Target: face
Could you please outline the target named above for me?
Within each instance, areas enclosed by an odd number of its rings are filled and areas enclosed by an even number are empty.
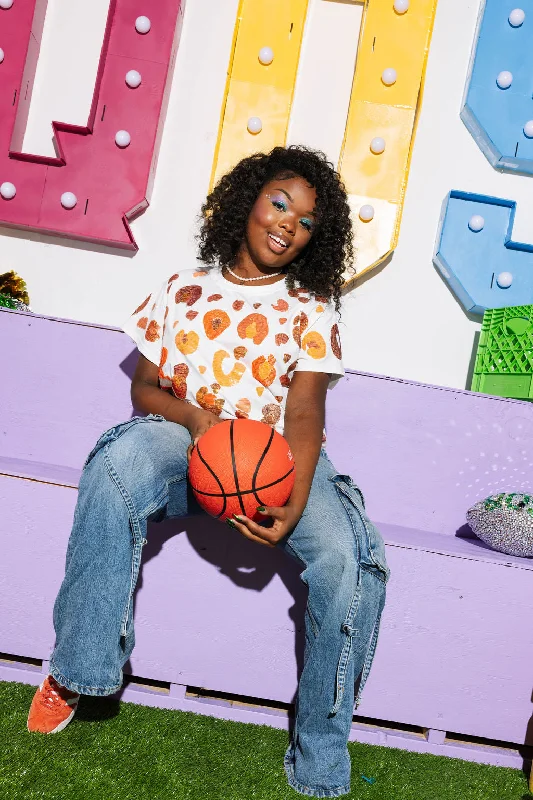
[[[313,235],[316,225],[316,190],[300,177],[284,179],[275,179],[266,184],[261,191],[253,207],[248,220],[245,238],[244,250],[256,266],[276,269],[280,269],[292,262],[305,248]]]

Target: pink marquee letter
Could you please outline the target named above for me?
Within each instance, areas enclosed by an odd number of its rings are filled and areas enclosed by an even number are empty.
[[[47,0],[15,0],[9,9],[0,9],[0,225],[31,230],[133,250],[137,248],[128,222],[147,207],[152,186],[183,13],[184,0],[111,0],[92,103],[86,128],[61,122],[52,122],[57,157],[38,156],[20,152],[27,120],[45,15]]]

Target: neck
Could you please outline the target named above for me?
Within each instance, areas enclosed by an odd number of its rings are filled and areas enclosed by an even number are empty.
[[[275,272],[270,275],[267,273],[260,273],[256,276],[247,277],[240,273],[236,273],[231,267],[223,267],[223,276],[229,282],[244,286],[267,286],[282,281],[284,278],[282,271]]]
[[[266,280],[270,275],[281,272],[279,268],[272,268],[257,264],[252,258],[248,251],[247,247],[243,247],[236,258],[235,265],[231,266],[231,270],[243,278],[251,278],[260,277]]]
[[[261,279],[257,281],[257,285],[267,285],[279,281],[284,268],[272,268],[257,264],[250,255],[247,248],[243,247],[238,255],[234,265],[230,267],[235,276],[244,280],[253,278]],[[234,276],[229,273],[227,268],[224,268],[223,273],[227,280],[236,283],[239,281]]]

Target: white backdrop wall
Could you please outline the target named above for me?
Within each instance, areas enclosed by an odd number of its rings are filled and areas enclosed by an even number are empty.
[[[533,219],[526,210],[533,188],[532,178],[499,174],[491,168],[458,117],[480,0],[440,0],[429,59],[422,111],[419,122],[398,248],[389,263],[361,282],[345,299],[343,341],[347,367],[459,388],[465,387],[479,321],[465,314],[431,264],[441,203],[449,189],[464,189],[518,200],[514,239],[533,241]],[[195,258],[194,234],[198,212],[207,190],[217,133],[238,0],[187,0],[183,33],[179,49],[151,206],[132,226],[140,251],[132,257],[111,250],[0,228],[0,271],[15,269],[27,282],[34,312],[117,327],[153,286],[181,267],[192,266]],[[109,0],[49,0],[43,41],[24,149],[33,153],[53,154],[50,120],[86,124]],[[311,0],[289,133],[289,142],[302,142],[322,148],[335,163],[338,159],[346,117],[362,9],[361,4],[337,0]],[[416,13],[416,0],[411,0],[411,13]]]

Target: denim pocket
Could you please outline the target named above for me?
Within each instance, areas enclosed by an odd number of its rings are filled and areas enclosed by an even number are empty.
[[[345,504],[344,497],[356,512],[361,523],[358,527],[362,534],[359,544],[360,548],[360,563],[362,568],[372,572],[381,580],[386,583],[389,579],[390,573],[386,559],[384,541],[376,526],[370,521],[366,513],[363,494],[360,489],[349,476],[337,474],[330,478],[341,495],[341,499]]]
[[[165,421],[164,416],[151,414],[144,417],[140,416],[136,416],[125,422],[117,425],[109,429],[102,434],[87,457],[84,464],[84,468],[88,465],[95,455],[107,444],[116,440],[127,430],[137,424],[154,421]]]

